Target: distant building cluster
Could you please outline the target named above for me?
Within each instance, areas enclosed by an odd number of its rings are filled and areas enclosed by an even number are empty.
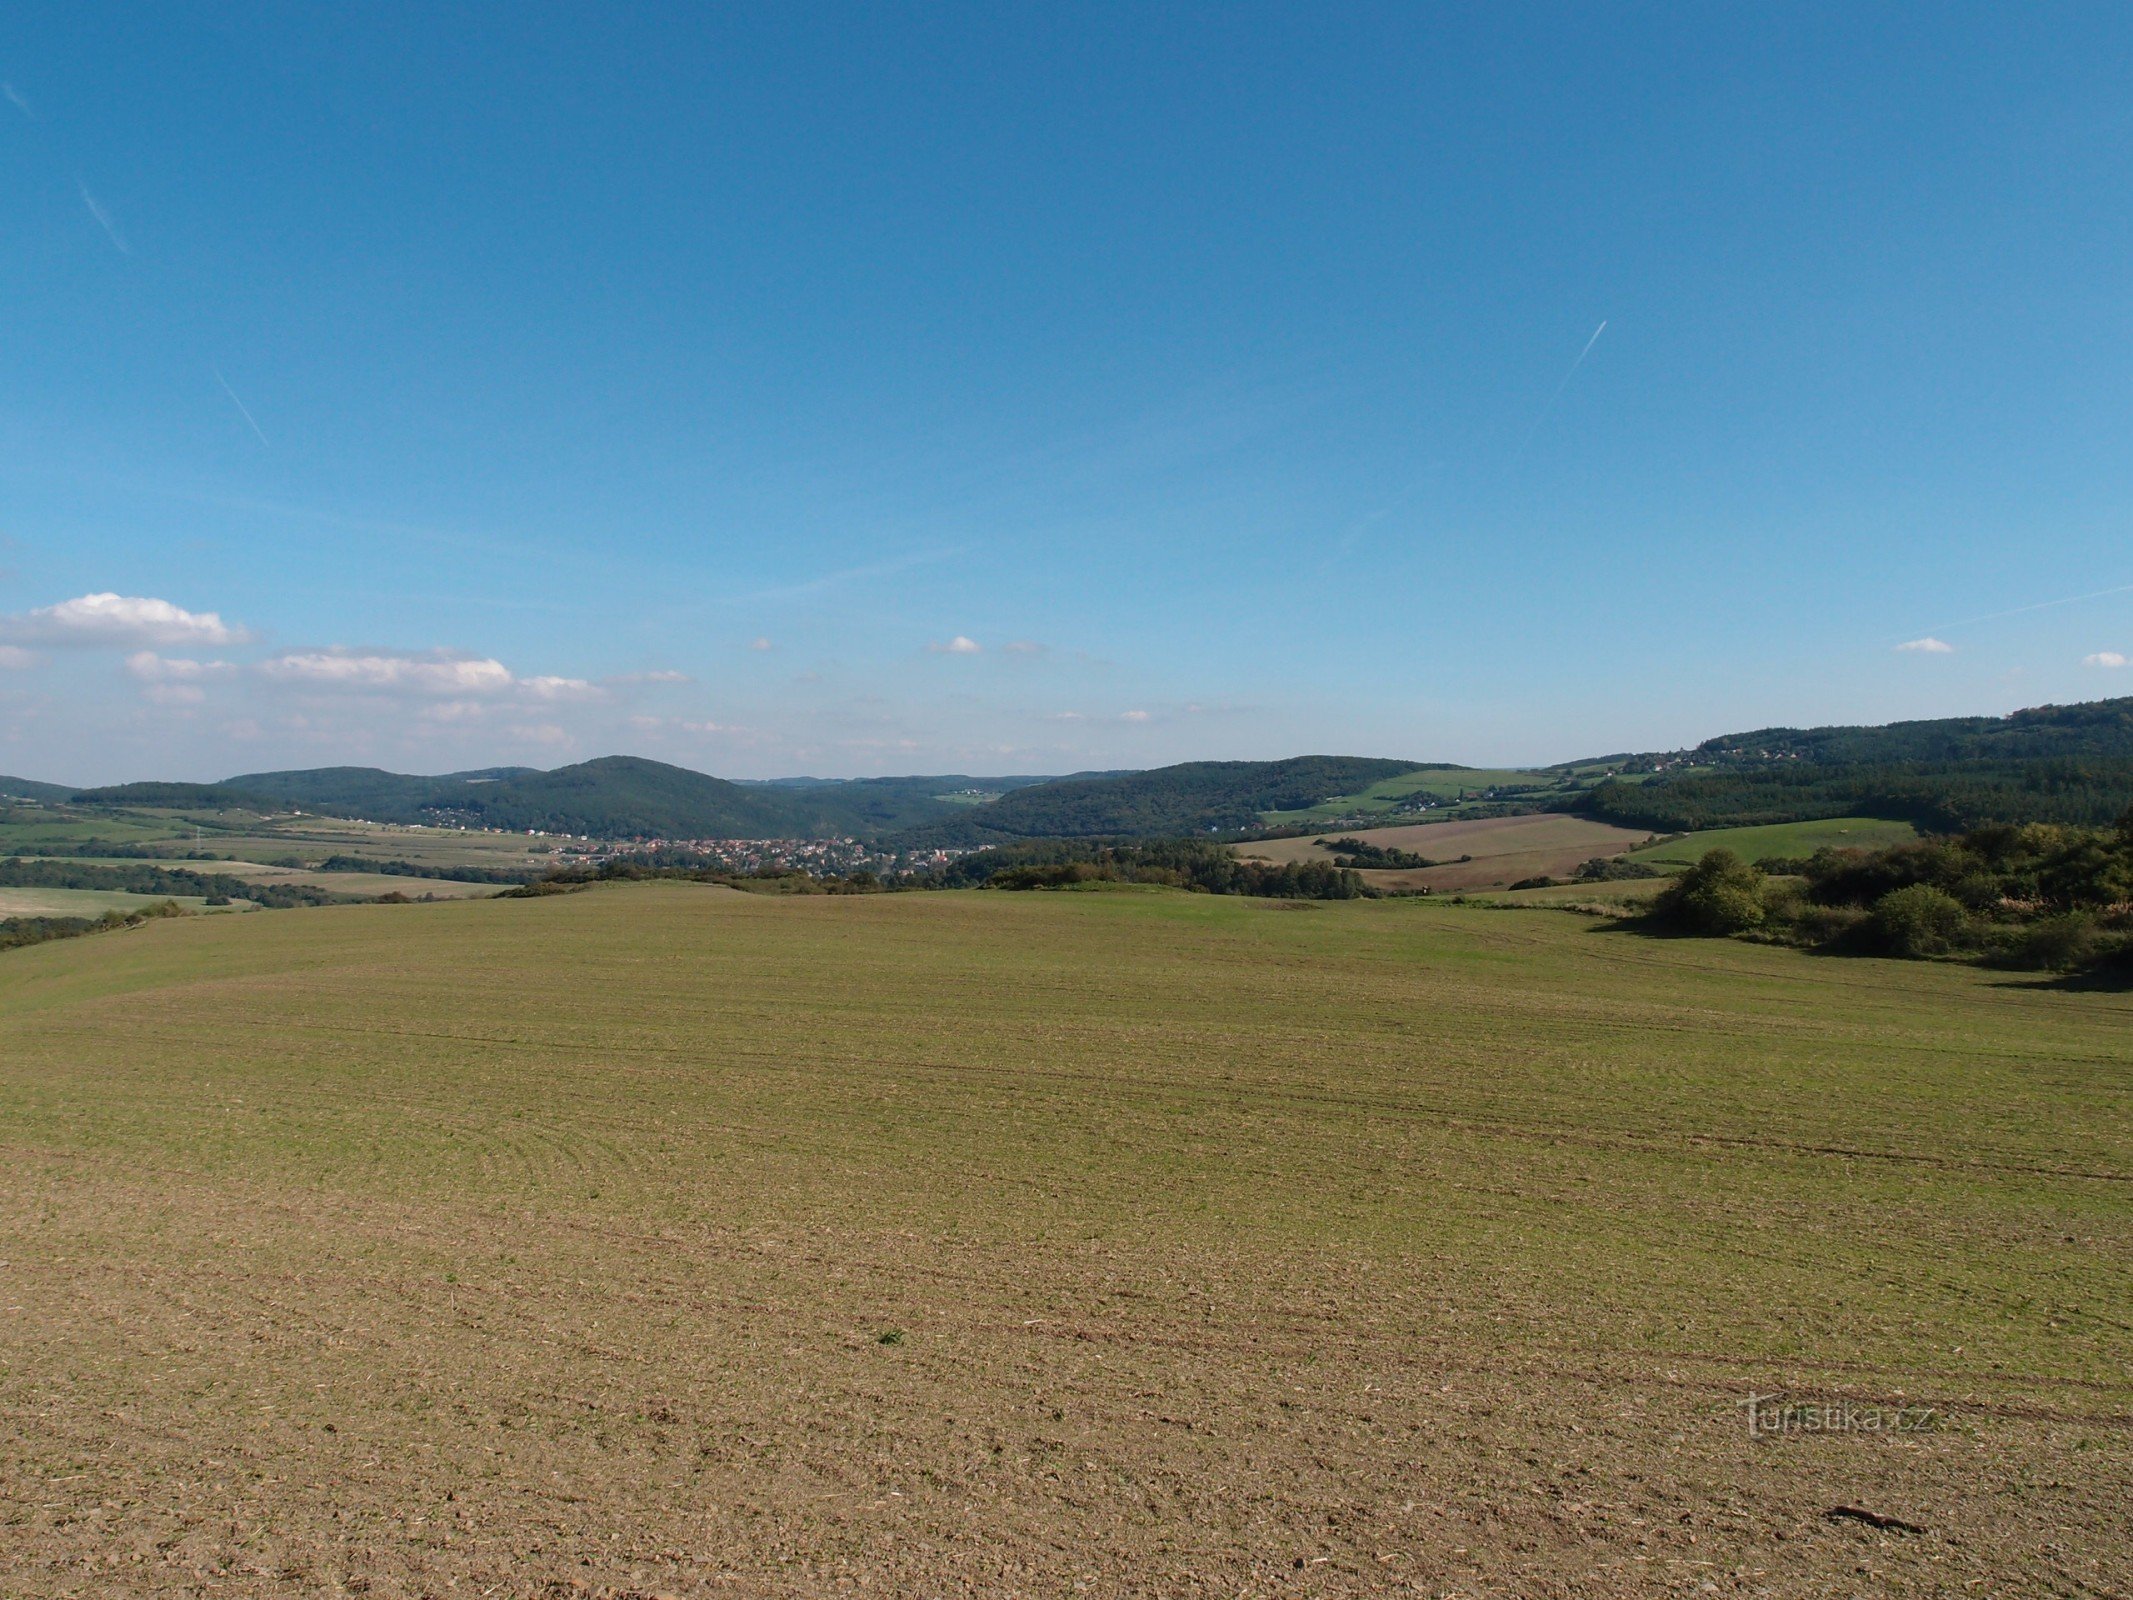
[[[884,851],[851,837],[767,839],[693,839],[683,838],[618,841],[571,840],[557,852],[563,865],[597,866],[605,862],[633,857],[687,856],[736,873],[803,872],[816,877],[844,877],[864,870],[882,877],[942,867],[969,851],[943,848]]]

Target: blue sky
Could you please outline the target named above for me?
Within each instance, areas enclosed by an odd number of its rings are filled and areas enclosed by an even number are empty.
[[[1984,712],[2133,690],[2133,343],[2133,12],[2124,7],[994,6],[96,5],[77,0],[0,15],[0,179],[8,199],[0,297],[0,771],[83,782],[360,761],[424,771],[633,751],[728,775],[1051,771],[1328,750],[1493,764],[1671,745],[1754,725]]]

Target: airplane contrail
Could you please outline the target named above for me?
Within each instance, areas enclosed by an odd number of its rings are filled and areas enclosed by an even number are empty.
[[[2133,593],[2133,584],[2124,584],[2092,592],[2033,603],[1939,625],[1932,631],[1937,633],[2027,613],[2120,594]]]
[[[1522,455],[1533,439],[1574,376],[1608,325],[1607,320],[1603,319],[1569,367],[1556,388],[1542,408],[1515,454]]]
[[[262,445],[271,448],[269,441],[246,406],[217,369],[211,369],[218,383],[243,417]]]
[[[1607,320],[1603,319],[1598,325],[1585,346],[1570,367],[1557,391],[1558,395],[1597,342],[1607,325]]]
[[[83,181],[78,180],[78,186],[82,200],[92,217],[104,232],[112,245],[122,254],[132,254],[131,247],[113,216],[91,192]]]

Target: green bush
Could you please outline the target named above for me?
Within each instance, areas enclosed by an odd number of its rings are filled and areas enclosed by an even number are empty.
[[[1765,875],[1730,850],[1714,848],[1655,899],[1654,916],[1688,931],[1711,936],[1726,936],[1750,931],[1763,926]]]
[[[2003,949],[2003,957],[2008,965],[2037,970],[2067,972],[2097,964],[2118,943],[2091,914],[2076,912],[2045,919],[2019,929]]]
[[[1873,946],[1886,954],[1910,958],[1924,958],[1945,954],[1968,940],[1971,916],[1961,902],[1943,890],[1928,884],[1916,884],[1889,892],[1876,902],[1863,928]]]

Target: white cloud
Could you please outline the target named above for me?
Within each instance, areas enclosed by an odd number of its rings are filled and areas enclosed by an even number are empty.
[[[1930,636],[1898,644],[1895,648],[1897,651],[1933,654],[1954,654],[1954,646]]]
[[[421,655],[335,650],[287,652],[258,663],[257,671],[273,680],[318,688],[378,692],[396,691],[444,695],[491,694],[509,690],[517,680],[502,663],[490,658],[466,658],[437,653]]]
[[[543,700],[585,700],[601,698],[602,691],[587,680],[546,675],[517,680],[521,689],[534,697]]]
[[[2128,663],[2128,658],[2124,653],[2116,651],[2100,651],[2084,657],[2082,663],[2085,667],[2113,669],[2125,667]]]
[[[234,673],[237,669],[234,663],[222,661],[202,661],[193,659],[164,657],[150,651],[139,651],[129,656],[125,663],[128,673],[144,682],[187,682]]]
[[[547,675],[520,677],[496,659],[464,656],[441,650],[423,653],[332,648],[283,652],[257,663],[254,670],[269,681],[311,691],[438,697],[423,715],[433,719],[478,716],[486,703],[502,701],[549,703],[594,701],[605,698],[606,691],[585,679]]]
[[[38,658],[30,651],[13,645],[0,645],[0,670],[18,670],[27,668],[35,664]]]
[[[929,652],[938,654],[973,655],[981,652],[983,647],[975,640],[963,635],[958,635],[945,642],[933,642],[928,644],[927,648]]]
[[[1119,720],[1136,723],[1146,722],[1151,719],[1151,714],[1145,710],[1127,710],[1120,714]]]
[[[1,620],[0,630],[13,639],[42,643],[115,648],[189,644],[224,645],[244,642],[248,636],[243,629],[230,626],[215,612],[191,612],[163,599],[99,591]]]
[[[774,643],[766,636],[758,636],[750,642],[749,649],[758,652],[767,652],[774,649]]]

